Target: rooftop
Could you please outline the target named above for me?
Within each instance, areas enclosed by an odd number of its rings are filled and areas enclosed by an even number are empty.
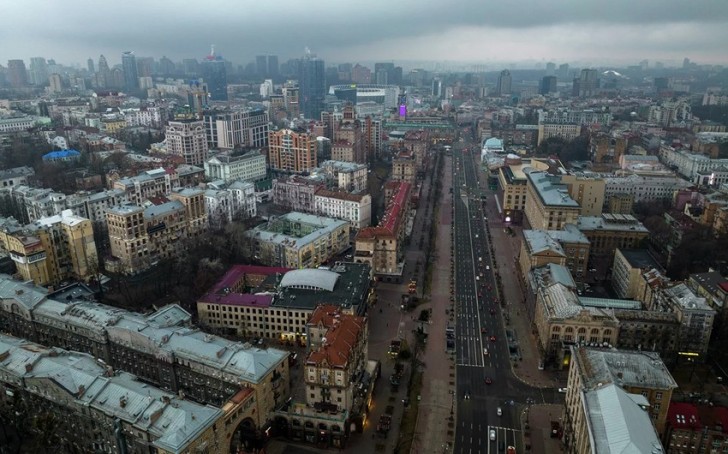
[[[290,271],[283,275],[280,285],[281,288],[289,288],[315,290],[324,290],[329,292],[333,291],[339,277],[337,273],[323,269],[302,269]]]
[[[660,269],[661,267],[659,263],[650,255],[647,249],[617,249],[624,257],[632,268],[636,268],[645,270],[652,269]]]
[[[580,373],[582,377],[582,384],[585,389],[596,389],[602,384],[613,383],[623,387],[662,389],[674,389],[678,386],[657,352],[637,351],[622,351],[614,349],[607,350],[587,347],[572,347],[572,358],[576,358]]]
[[[648,414],[642,407],[648,403],[642,395],[629,394],[615,385],[609,384],[584,393],[584,405],[587,413],[588,427],[593,439],[592,452],[603,454],[631,454],[660,453],[664,452],[661,443]]]
[[[199,302],[232,305],[262,307],[269,307],[272,303],[273,295],[267,294],[261,294],[245,293],[245,289],[243,285],[246,275],[258,275],[262,276],[281,275],[281,276],[291,270],[289,268],[248,265],[235,265],[205,294],[198,300]]]
[[[547,232],[550,237],[562,244],[566,243],[577,244],[590,244],[590,242],[586,236],[573,224],[565,224],[562,230],[548,230]]]
[[[664,292],[669,299],[683,308],[693,311],[704,311],[713,313],[715,312],[707,303],[706,298],[700,297],[693,292],[686,284],[682,283],[664,289]]]
[[[604,230],[609,231],[634,231],[649,234],[648,229],[632,215],[603,213],[601,216],[579,216],[577,222],[577,227],[581,232],[588,231]]]
[[[298,212],[291,212],[289,213],[259,225],[245,234],[266,241],[280,244],[290,247],[296,248],[315,241],[348,224],[347,222],[335,219]]]
[[[715,295],[728,293],[728,280],[722,276],[719,272],[713,271],[691,274],[689,278],[707,290],[711,294]]]
[[[568,194],[568,185],[561,184],[559,176],[550,175],[542,171],[532,171],[526,173],[527,178],[544,206],[555,206],[567,208],[579,208],[579,204]]]
[[[306,361],[306,365],[320,365],[324,364],[337,368],[346,368],[349,364],[351,351],[359,341],[363,333],[366,322],[366,318],[347,314],[342,312],[340,307],[329,305],[321,305],[317,307],[307,325],[328,328],[320,346],[317,350],[310,352]]]
[[[567,257],[561,245],[550,236],[549,232],[542,230],[523,230],[523,236],[527,246],[531,254],[540,254],[546,252],[550,252],[549,255],[554,256]]]

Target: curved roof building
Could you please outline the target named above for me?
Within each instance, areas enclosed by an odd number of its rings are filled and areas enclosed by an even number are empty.
[[[305,289],[312,290],[324,290],[332,292],[339,277],[338,273],[332,271],[321,269],[301,269],[287,272],[281,279],[280,286],[283,288]]]
[[[383,104],[385,108],[393,108],[397,106],[397,99],[399,92],[399,86],[393,85],[359,84],[344,84],[342,85],[332,85],[329,89],[329,94],[336,96],[340,99],[348,99],[348,93],[355,89],[356,93],[356,105],[367,102],[373,102],[379,104]]]

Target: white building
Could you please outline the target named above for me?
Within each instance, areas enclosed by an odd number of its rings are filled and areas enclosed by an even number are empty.
[[[626,193],[634,196],[634,202],[649,202],[664,199],[673,199],[674,192],[691,186],[691,183],[681,178],[675,176],[667,177],[656,177],[633,175],[626,175],[628,176],[605,177],[605,200],[609,200],[611,197],[621,193]]]
[[[205,204],[210,224],[213,227],[220,227],[226,223],[236,219],[247,219],[255,217],[257,213],[256,197],[254,184],[250,182],[237,181],[227,185],[222,181],[217,181],[208,184],[204,194],[205,198]]]
[[[167,126],[165,133],[165,140],[167,148],[167,152],[175,155],[182,156],[187,164],[201,166],[207,159],[208,149],[208,144],[203,121],[197,120],[182,120],[178,121],[170,121]]]
[[[161,127],[163,123],[162,113],[160,108],[155,106],[149,106],[142,108],[136,108],[122,109],[121,111],[128,127],[139,126],[143,126],[155,128]]]
[[[266,110],[249,108],[243,110],[225,111],[221,112],[213,111],[205,112],[203,119],[209,148],[229,150],[241,147],[263,147],[267,145],[269,126],[269,118]]]
[[[314,199],[315,213],[321,216],[348,221],[353,228],[360,229],[371,226],[371,196],[368,194],[351,194],[346,192],[332,191],[324,189],[319,189],[315,194]]]
[[[660,146],[659,156],[661,160],[665,165],[675,167],[677,172],[692,181],[698,174],[707,173],[713,170],[723,167],[728,167],[728,159],[712,159],[705,155],[693,153],[687,150],[678,150],[671,146],[664,144]]]
[[[266,157],[259,150],[253,150],[241,155],[232,156],[226,153],[221,153],[212,157],[204,163],[205,173],[206,178],[213,180],[222,180],[226,182],[230,182],[238,180],[249,181],[256,181],[266,178]]]

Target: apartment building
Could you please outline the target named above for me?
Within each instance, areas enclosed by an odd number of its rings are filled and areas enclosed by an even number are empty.
[[[725,317],[728,312],[728,280],[716,271],[711,271],[702,273],[694,273],[690,275],[687,283],[690,289],[698,296],[706,299],[706,303],[712,307],[720,317]]]
[[[615,252],[612,268],[612,285],[618,298],[627,299],[637,299],[639,284],[642,279],[643,274],[653,269],[662,269],[659,265],[646,249],[621,249],[617,248]]]
[[[151,197],[169,194],[175,188],[179,186],[179,178],[177,173],[173,171],[168,171],[160,166],[159,168],[142,172],[134,177],[125,177],[112,182],[112,189],[122,190],[127,194],[127,198],[130,203],[140,205],[146,200]]]
[[[616,192],[606,198],[608,206],[607,211],[612,214],[632,214],[635,198],[633,194],[625,192]]]
[[[203,166],[207,159],[208,151],[209,150],[204,122],[200,120],[187,119],[183,120],[169,121],[165,130],[165,140],[167,147],[167,152],[184,158],[186,164],[198,166]]]
[[[337,188],[350,192],[355,193],[366,191],[368,187],[368,169],[366,165],[357,163],[331,160],[327,160],[320,164],[319,168],[330,180],[334,181]]]
[[[664,445],[670,453],[691,454],[698,454],[708,452],[726,452],[728,448],[728,408],[721,406],[716,406],[711,402],[709,406],[687,402],[671,402],[668,412],[667,428],[663,438]]]
[[[64,280],[71,279],[87,280],[99,272],[99,260],[95,243],[91,220],[74,215],[71,210],[64,210],[58,215],[42,218],[32,224],[24,226],[11,219],[5,219],[0,228],[0,245],[15,263],[17,272],[22,278],[40,285],[55,285]]]
[[[55,215],[67,208],[66,203],[67,195],[45,188],[35,188],[24,185],[18,185],[16,186],[0,189],[10,200],[12,204],[16,207],[20,222],[27,224],[32,223],[41,218]]]
[[[642,176],[631,174],[626,176],[608,177],[604,177],[605,185],[604,192],[607,200],[622,194],[629,194],[632,199],[632,203],[643,202],[652,202],[662,200],[672,200],[676,192],[692,186],[690,182],[681,178],[673,176],[664,176],[660,177]],[[631,214],[622,210],[622,214]]]
[[[205,205],[204,191],[187,188],[179,190],[170,194],[169,198],[155,198],[151,205],[145,208],[141,206],[130,204],[116,206],[107,210],[106,216],[110,246],[112,256],[106,263],[107,269],[128,274],[135,274],[152,266],[158,261],[174,257],[181,251],[180,242],[198,237],[208,228],[208,220]]]
[[[236,219],[249,219],[254,218],[257,214],[257,208],[255,190],[255,186],[253,182],[237,181],[226,184],[222,180],[208,184],[204,192],[205,204],[208,219],[211,227],[217,228]]]
[[[606,257],[611,261],[616,249],[636,249],[649,234],[647,228],[632,215],[609,214],[605,213],[600,216],[580,216],[575,223],[578,229],[584,234],[591,244],[590,255],[597,257]]]
[[[549,169],[549,164],[542,160],[532,158],[530,159],[507,161],[504,166],[499,167],[498,172],[499,185],[502,192],[500,202],[503,209],[503,216],[510,218],[510,222],[521,224],[525,207],[527,191],[527,179],[525,173],[525,169],[532,169],[538,171],[545,171]]]
[[[363,316],[373,296],[370,267],[365,264],[338,262],[329,268],[293,270],[289,268],[240,265],[232,267],[196,304],[201,325],[224,333],[246,337],[258,337],[301,343],[313,341],[308,337],[306,325],[313,313],[320,304],[334,306],[347,314]]]
[[[564,444],[568,453],[576,454],[608,452],[615,448],[615,442],[622,450],[631,445],[638,452],[663,452],[659,436],[664,430],[673,391],[678,387],[658,354],[650,352],[626,351],[574,346],[571,350],[571,364],[569,369],[564,418]]]
[[[272,219],[244,233],[249,242],[253,257],[259,262],[266,265],[293,268],[306,268],[317,267],[343,252],[350,247],[349,240],[350,223],[343,221],[294,211]]]
[[[268,165],[270,169],[293,173],[311,172],[317,165],[317,142],[315,137],[305,132],[296,132],[289,129],[269,132],[268,147]]]
[[[34,177],[35,173],[33,168],[26,166],[22,166],[3,170],[0,170],[0,187],[5,188],[23,185],[27,185],[30,178]]]
[[[367,263],[376,275],[387,281],[401,281],[404,264],[404,242],[406,235],[406,227],[410,213],[409,207],[411,186],[408,182],[390,182],[385,185],[385,194],[391,192],[391,196],[387,197],[387,207],[384,215],[377,226],[363,228],[356,234],[354,258],[356,262]]]
[[[536,171],[526,172],[527,184],[527,195],[524,209],[527,220],[532,229],[551,230],[561,230],[565,224],[575,224],[581,210],[580,206],[569,194],[567,185],[561,183],[560,176],[550,175],[544,172]]]
[[[199,403],[212,405],[227,412],[232,403],[251,402],[251,411],[238,406],[225,416],[235,425],[243,420],[252,429],[258,428],[266,422],[269,414],[285,402],[289,394],[288,352],[270,348],[259,348],[246,343],[233,342],[190,327],[191,315],[176,305],[166,306],[151,314],[143,315],[117,308],[86,301],[49,299],[45,289],[0,275],[0,324],[5,332],[47,345],[88,353],[114,369],[124,371],[135,375],[149,384],[189,398]],[[247,396],[247,389],[253,390],[252,401]]]
[[[303,177],[296,175],[274,179],[272,185],[273,201],[275,205],[295,211],[311,213],[315,213],[315,192],[324,186],[322,178],[312,177]]]
[[[545,122],[538,125],[538,132],[537,145],[539,145],[545,140],[554,137],[558,137],[568,141],[570,141],[578,137],[581,133],[582,126],[580,124],[572,123],[557,123]]]
[[[392,170],[391,179],[394,181],[403,181],[412,184],[415,182],[417,169],[417,165],[412,152],[408,150],[402,150],[392,159]]]
[[[531,269],[540,267],[550,263],[565,266],[576,280],[580,281],[586,276],[589,257],[589,240],[572,224],[567,224],[563,230],[523,230],[523,239],[519,256],[519,262],[522,276],[527,276]]]
[[[658,353],[662,359],[670,365],[674,365],[674,356],[680,340],[680,321],[675,313],[644,310],[640,308],[634,309],[624,308],[620,309],[614,308],[614,315],[619,321],[619,333],[616,347],[623,350],[649,351]]]
[[[205,111],[203,118],[209,149],[231,149],[252,147],[257,148],[267,146],[269,127],[269,119],[268,112],[262,109],[249,108],[240,110],[224,111]]]
[[[703,362],[707,360],[707,352],[716,312],[707,302],[706,298],[700,297],[685,284],[681,283],[664,289],[657,293],[652,310],[672,312],[676,314],[681,325],[680,330],[680,340],[676,354],[683,356],[687,355],[693,361]]]
[[[222,180],[227,183],[238,180],[245,181],[256,181],[265,179],[267,174],[266,159],[265,155],[258,150],[253,150],[237,155],[226,153],[220,153],[207,160],[204,165],[206,178],[213,180]]]
[[[90,354],[50,347],[46,347],[15,337],[0,335],[0,357],[4,358],[0,370],[0,412],[8,419],[25,418],[43,413],[54,423],[53,430],[58,442],[53,448],[60,452],[147,452],[152,451],[167,454],[213,449],[221,451],[228,448],[234,428],[224,424],[226,411],[211,406],[199,404],[165,390],[146,384],[127,372],[111,372]],[[34,424],[28,424],[31,431],[40,431]]]
[[[567,185],[570,196],[579,204],[581,216],[598,216],[602,214],[605,198],[605,182],[602,178],[584,174],[575,174],[571,173],[561,176],[561,183]]]
[[[368,194],[353,194],[341,191],[331,191],[320,187],[316,192],[314,198],[314,212],[318,215],[348,221],[351,225],[351,227],[358,230],[370,226],[371,222],[371,196]]]

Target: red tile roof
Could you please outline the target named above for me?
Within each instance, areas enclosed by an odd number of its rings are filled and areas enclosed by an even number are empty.
[[[361,229],[357,235],[357,238],[373,238],[385,236],[395,236],[401,223],[405,217],[404,209],[406,208],[411,187],[410,183],[402,181],[390,181],[385,184],[386,188],[391,189],[395,188],[396,191],[390,200],[384,215],[377,226]]]
[[[325,342],[315,351],[309,353],[306,364],[315,365],[322,365],[325,361],[330,367],[341,368],[347,368],[352,350],[359,342],[364,330],[366,318],[343,313],[339,307],[331,305],[319,305],[309,320],[308,325],[328,327],[325,336]]]

